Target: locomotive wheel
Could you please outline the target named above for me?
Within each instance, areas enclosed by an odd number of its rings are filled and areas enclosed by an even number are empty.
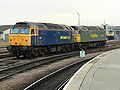
[[[13,54],[18,58],[20,57],[20,54],[19,53],[15,53],[17,54]]]
[[[64,46],[61,47],[61,52],[64,53],[66,52],[66,47]]]
[[[33,48],[32,51],[32,55],[36,57],[39,56],[39,50],[37,48]]]
[[[70,52],[70,46],[68,45],[66,45],[65,50],[66,48],[66,52]]]
[[[44,56],[45,55],[44,50],[43,48],[39,48],[39,52],[40,56]]]
[[[45,51],[43,51],[44,55],[47,55],[48,53],[48,49],[46,48],[42,49]]]

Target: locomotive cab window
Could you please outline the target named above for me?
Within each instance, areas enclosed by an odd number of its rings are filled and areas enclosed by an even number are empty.
[[[37,33],[37,29],[31,29],[31,34],[32,34],[36,35]]]
[[[13,34],[29,34],[29,29],[22,27],[16,27],[12,29],[11,29],[10,33]]]
[[[31,29],[31,34],[34,34],[35,33],[34,29]]]

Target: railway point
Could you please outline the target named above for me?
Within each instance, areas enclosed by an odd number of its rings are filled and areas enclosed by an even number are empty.
[[[120,80],[120,49],[114,49],[116,50],[109,51],[98,56],[93,59],[87,63],[74,74],[66,85],[63,90],[120,90],[120,82],[119,84]]]

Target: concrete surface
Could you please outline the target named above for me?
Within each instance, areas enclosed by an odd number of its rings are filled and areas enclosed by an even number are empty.
[[[120,49],[118,49],[110,51],[98,56],[92,60],[90,61],[77,71],[67,84],[63,90],[120,90]]]

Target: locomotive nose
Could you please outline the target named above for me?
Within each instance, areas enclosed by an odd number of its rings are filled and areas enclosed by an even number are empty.
[[[17,46],[30,46],[30,37],[29,36],[25,36],[19,35],[20,36],[16,35],[18,36],[13,36],[13,35],[9,37],[9,41],[10,45]]]

